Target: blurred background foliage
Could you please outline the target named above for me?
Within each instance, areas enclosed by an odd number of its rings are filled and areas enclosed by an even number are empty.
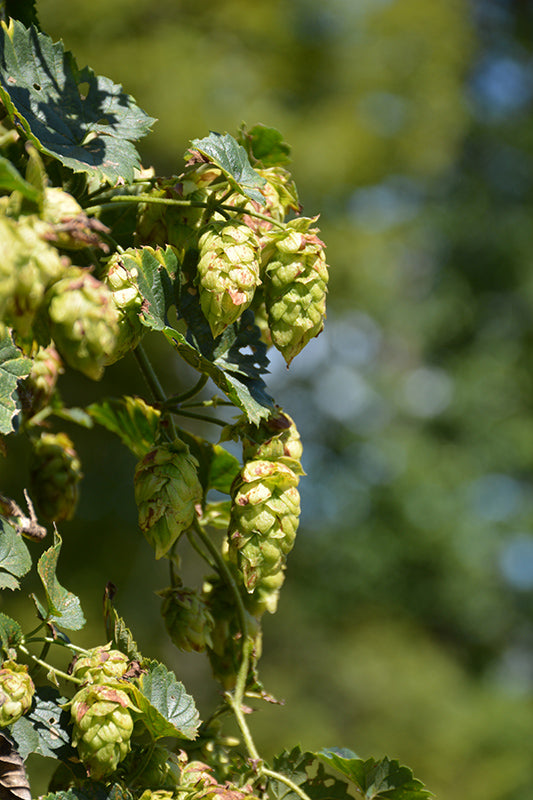
[[[293,169],[306,215],[318,213],[332,271],[327,328],[286,370],[281,358],[272,357],[270,386],[277,400],[295,417],[305,443],[302,524],[277,616],[266,620],[263,672],[267,687],[287,705],[263,709],[254,720],[261,748],[269,755],[300,741],[303,747],[348,746],[362,756],[387,754],[409,764],[438,796],[452,800],[526,800],[532,799],[533,681],[533,71],[533,5],[526,0],[277,0],[251,3],[247,0],[39,0],[42,29],[71,48],[80,63],[121,83],[159,123],[142,147],[143,160],[160,174],[179,174],[189,140],[213,130],[235,132],[243,120],[276,126],[293,148]],[[201,656],[183,657],[165,640],[155,590],[167,584],[164,565],[156,564],[137,529],[132,484],[133,458],[105,433],[69,428],[82,456],[86,476],[78,521],[60,526],[65,539],[61,580],[81,593],[89,624],[83,636],[91,646],[102,640],[100,605],[102,573],[119,586],[117,603],[146,652],[167,659],[207,711],[215,694]],[[135,363],[127,360],[109,369],[101,384],[65,374],[60,388],[70,405],[115,392],[140,392]],[[168,389],[189,385],[190,374],[166,351],[152,350]],[[4,484],[20,502],[27,469],[25,446],[15,440],[9,446],[21,464],[21,475],[1,475]],[[183,552],[188,584],[202,578]],[[217,429],[203,433],[216,441]]]

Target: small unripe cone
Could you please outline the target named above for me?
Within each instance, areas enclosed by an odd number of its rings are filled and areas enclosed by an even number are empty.
[[[268,214],[278,221],[284,221],[287,214],[291,211],[299,212],[300,208],[296,186],[289,171],[281,167],[271,167],[256,170],[260,176],[266,179],[267,183],[260,190],[265,198],[265,208]]]
[[[121,254],[114,254],[107,263],[104,283],[112,293],[112,300],[117,310],[118,322],[118,333],[114,348],[106,357],[106,365],[114,363],[138,345],[146,331],[138,316],[144,299],[139,289],[138,278],[144,248],[139,250],[132,248]],[[148,248],[155,256],[159,251]]]
[[[36,228],[37,217],[22,217],[18,222],[0,214],[0,320],[15,330],[21,337],[26,338],[31,335],[33,322],[48,287],[65,273],[65,266],[57,251],[50,245],[41,239]]]
[[[242,442],[243,461],[260,460],[268,460],[280,462],[291,468],[296,475],[304,474],[300,462],[303,451],[300,437],[293,419],[286,413],[279,410],[266,420],[262,420],[258,426],[249,423],[244,415],[233,425],[225,429],[222,436],[223,440],[230,438],[239,438]]]
[[[265,282],[265,298],[272,340],[275,346],[283,355],[288,365],[310,340],[321,332],[325,315],[328,269],[325,259],[324,244],[318,237],[318,230],[310,227],[314,219],[298,218],[287,224],[285,232],[272,232],[263,251],[263,262],[266,273]]]
[[[203,492],[197,473],[198,461],[190,454],[188,446],[176,439],[173,443],[164,443],[155,448],[139,461],[136,468],[134,481],[136,501],[139,513],[139,525],[146,538],[155,549],[156,558],[162,557],[170,548],[181,534],[191,526],[195,515],[195,505],[201,501]]]
[[[214,620],[203,599],[194,590],[184,587],[164,589],[160,594],[164,599],[161,610],[167,631],[174,644],[180,649],[186,651],[203,652],[207,646],[212,646],[211,633],[214,627]]]
[[[114,352],[118,335],[118,313],[110,289],[86,271],[72,267],[66,277],[54,284],[47,295],[48,309],[52,337],[61,355],[69,365],[95,380],[101,378],[110,353]]]
[[[0,670],[0,729],[15,722],[31,708],[35,688],[33,682],[28,673],[27,667],[12,661],[4,661]]]
[[[72,195],[56,187],[47,187],[44,192],[42,216],[43,222],[37,226],[42,237],[52,242],[58,247],[69,250],[78,250],[91,246],[95,246],[107,251],[107,246],[101,240],[99,234],[109,230],[99,220],[88,217]]]
[[[45,519],[56,522],[70,519],[74,516],[79,496],[79,483],[82,477],[81,464],[71,439],[64,433],[53,434],[49,433],[43,433],[40,438],[33,442],[33,457],[30,474],[31,488],[31,494],[40,513]]]
[[[64,371],[61,359],[54,345],[39,348],[33,361],[31,371],[28,377],[19,391],[23,399],[23,408],[27,416],[32,416],[47,405],[50,401],[54,393],[59,375]]]
[[[110,645],[97,647],[91,650],[89,655],[77,658],[72,667],[72,675],[77,678],[89,683],[98,684],[106,684],[123,676],[128,669],[129,661],[128,657],[120,651],[111,649]]]
[[[235,221],[211,223],[199,239],[198,282],[201,308],[209,324],[214,337],[218,336],[229,325],[236,321],[252,301],[255,289],[260,283],[258,256],[259,244],[253,231],[245,224]]]
[[[76,694],[71,703],[71,716],[73,724],[73,742],[91,778],[99,781],[114,771],[130,750],[130,740],[133,729],[133,720],[129,709],[137,710],[124,690],[115,685],[96,685],[83,686]]]

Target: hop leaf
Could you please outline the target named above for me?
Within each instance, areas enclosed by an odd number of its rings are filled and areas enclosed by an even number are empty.
[[[2,728],[15,722],[31,708],[33,695],[36,690],[25,665],[18,664],[13,661],[5,661],[0,670],[0,727]]]
[[[198,462],[190,453],[188,447],[177,439],[174,443],[165,443],[153,449],[137,464],[134,481],[135,497],[139,513],[139,525],[146,538],[155,549],[156,558],[162,557],[179,537],[192,523],[195,513],[195,505],[201,501],[202,490],[197,473]]]

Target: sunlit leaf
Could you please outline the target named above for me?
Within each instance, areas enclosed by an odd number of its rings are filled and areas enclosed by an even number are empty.
[[[7,331],[0,340],[0,434],[8,434],[14,430],[13,421],[20,408],[19,399],[16,392],[18,380],[28,375],[31,369],[31,360],[25,357],[13,343]]]
[[[32,562],[29,551],[21,536],[5,519],[0,517],[0,588],[19,589],[19,583],[17,579],[25,575],[30,570]]]
[[[264,196],[257,190],[265,185],[266,181],[252,168],[245,149],[229,134],[220,134],[212,131],[209,136],[202,139],[195,139],[191,143],[196,150],[220,168],[228,180],[242,193],[261,204],[264,204]]]
[[[79,630],[84,626],[85,620],[78,597],[65,589],[59,582],[56,575],[57,564],[61,548],[62,540],[58,533],[55,533],[53,546],[44,552],[39,559],[37,569],[45,590],[48,606],[47,621],[69,630]]]
[[[187,694],[183,684],[178,681],[173,672],[169,671],[163,664],[153,661],[149,667],[148,672],[142,675],[140,681],[140,691],[133,687],[135,702],[142,712],[142,720],[153,738],[173,737],[191,739],[196,737],[200,722],[198,713],[193,698]]]
[[[378,761],[373,758],[365,760],[354,757],[345,757],[342,750],[329,749],[317,754],[322,761],[343,775],[358,791],[367,800],[426,800],[431,797],[431,793],[425,788],[422,782],[414,778],[412,771],[408,767],[400,765],[397,760],[392,760],[386,757]]]
[[[16,654],[15,646],[22,640],[22,630],[18,622],[3,613],[0,613],[0,646],[8,658],[14,658]]]
[[[140,398],[126,396],[121,398],[109,398],[89,406],[87,410],[93,419],[108,430],[118,435],[121,440],[137,457],[141,458],[154,447],[159,425],[160,412]]]

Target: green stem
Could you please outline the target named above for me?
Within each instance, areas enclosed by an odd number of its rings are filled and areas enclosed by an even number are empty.
[[[190,544],[193,548],[204,561],[208,564],[210,568],[216,570],[216,566],[214,563],[200,546],[190,530],[188,530],[186,534]]]
[[[206,374],[202,374],[195,385],[189,390],[181,394],[171,398],[170,399],[172,403],[180,404],[184,401],[196,396],[203,388],[206,384],[209,378]]]
[[[40,666],[52,672],[57,676],[73,683],[80,685],[85,682],[83,681],[85,680],[76,678],[52,666],[29,652],[23,645],[19,645],[19,649]]]
[[[220,205],[216,210],[226,210],[245,214],[251,217],[263,220],[267,222],[284,230],[285,228],[285,224],[276,220],[268,215],[261,214],[261,213],[246,209],[242,207],[225,205]]]
[[[138,345],[133,352],[142,373],[155,399],[164,405],[167,401],[167,397],[163,388],[142,345]],[[168,419],[169,425],[169,432],[172,440],[177,439],[177,433],[172,419],[169,415]]]
[[[311,800],[308,794],[286,776],[282,774],[264,767],[260,768],[261,774],[279,781],[283,783],[287,786],[303,800]]]
[[[228,424],[226,421],[220,420],[211,416],[187,411],[180,408],[173,408],[168,410],[173,414],[183,416],[189,418],[207,422],[215,424],[224,427]]]
[[[261,763],[261,759],[254,742],[249,728],[242,710],[242,704],[237,699],[236,697],[228,693],[225,696],[227,701],[233,712],[247,750],[250,757],[253,761]]]

